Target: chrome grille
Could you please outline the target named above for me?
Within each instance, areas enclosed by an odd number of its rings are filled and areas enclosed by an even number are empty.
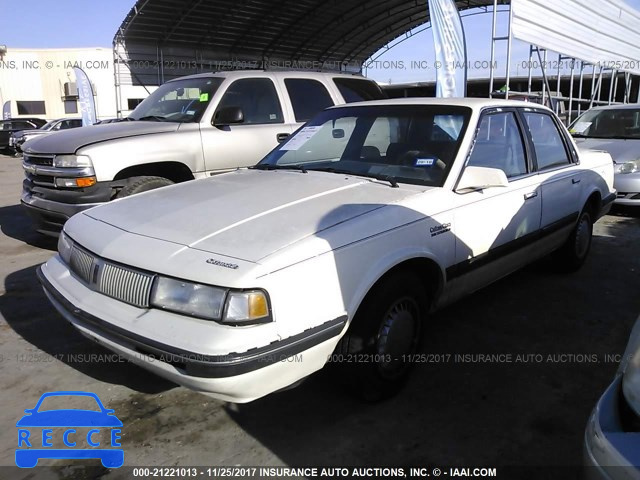
[[[74,273],[88,284],[91,284],[91,273],[95,257],[79,249],[73,245],[70,260],[70,270]]]
[[[53,166],[53,156],[36,155],[28,154],[23,154],[23,162],[34,165],[47,166]]]
[[[96,256],[75,245],[71,249],[70,264],[70,270],[86,284],[91,289],[115,299],[141,308],[148,308],[154,275],[123,267]]]
[[[140,307],[148,307],[153,275],[143,273],[131,270],[112,264],[105,262],[101,270],[97,283],[97,290],[106,295],[133,305]]]

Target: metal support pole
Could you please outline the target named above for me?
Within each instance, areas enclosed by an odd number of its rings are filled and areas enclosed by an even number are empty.
[[[618,81],[618,71],[616,70],[615,72],[615,76],[613,92],[613,102],[616,103],[617,103],[617,99]]]
[[[571,59],[570,82],[569,100],[568,109],[567,122],[567,126],[571,124],[572,119],[573,105],[574,82],[575,68],[575,59]]]
[[[579,91],[578,96],[580,100],[578,103],[578,117],[581,113],[582,106],[583,90],[584,72],[584,68],[585,64],[581,60],[580,67],[580,68]]]
[[[493,66],[495,59],[495,49],[497,18],[497,12],[498,0],[494,0],[493,10],[492,15],[492,35],[491,52],[491,56],[490,65]],[[489,98],[493,98],[494,84],[494,69],[490,67],[489,92]]]
[[[505,99],[509,99],[510,71],[511,52],[512,46],[512,31],[513,9],[510,3],[509,10],[508,32],[507,45],[507,54],[506,63],[507,61],[506,70],[506,88]],[[497,7],[497,0],[494,0],[494,5],[495,3]]]
[[[527,93],[530,95],[532,92],[532,74],[533,56],[533,52],[534,46],[530,44],[529,60],[528,69],[528,84]]]

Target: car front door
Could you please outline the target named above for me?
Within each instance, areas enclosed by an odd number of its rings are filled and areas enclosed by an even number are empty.
[[[292,132],[292,125],[286,124],[278,90],[270,78],[246,78],[237,80],[230,84],[218,104],[213,117],[214,122],[218,112],[227,107],[238,107],[242,110],[244,119],[241,123],[222,126],[215,126],[211,124],[201,124],[201,131],[206,170],[211,173],[233,169],[238,167],[255,165],[259,161],[282,140]]]
[[[513,271],[525,263],[535,245],[534,239],[540,228],[542,200],[538,178],[533,171],[529,147],[525,140],[522,122],[515,109],[496,109],[484,113],[480,120],[474,143],[465,168],[473,166],[498,169],[504,172],[508,180],[508,186],[496,186],[468,192],[456,191],[456,205],[453,231],[456,237],[455,264],[446,270],[452,296],[457,297],[473,291]]]

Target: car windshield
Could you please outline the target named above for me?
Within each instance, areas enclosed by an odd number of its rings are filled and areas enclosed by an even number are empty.
[[[379,105],[329,109],[322,112],[300,129],[286,142],[274,150],[255,167],[259,169],[299,169],[305,171],[314,170],[368,177],[398,183],[406,183],[430,186],[442,186],[455,159],[466,130],[471,113],[469,108],[456,106],[400,105]]]
[[[570,133],[576,137],[599,138],[626,139],[640,139],[640,108],[636,109],[632,108],[621,108],[617,109],[590,110],[578,118],[570,127]]]
[[[42,130],[51,130],[51,129],[57,121],[58,120],[54,120],[47,123],[38,129]]]
[[[161,86],[135,108],[128,118],[132,120],[151,121],[163,121],[184,123],[193,122],[199,122],[210,101],[224,79],[220,77],[213,78],[209,77],[179,80],[166,83]]]

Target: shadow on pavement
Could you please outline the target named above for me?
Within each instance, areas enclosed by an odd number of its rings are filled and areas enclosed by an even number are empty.
[[[33,266],[10,274],[5,281],[4,289],[6,293],[0,297],[0,312],[9,326],[26,341],[43,351],[81,372],[99,381],[115,384],[120,384],[137,391],[147,393],[160,393],[176,386],[152,374],[117,356],[81,335],[77,330],[61,317],[47,299],[36,277],[35,271],[37,267]]]
[[[0,208],[0,229],[4,235],[36,247],[51,250],[56,250],[57,246],[57,239],[43,235],[33,230],[30,219],[23,209],[21,205],[12,205]]]

